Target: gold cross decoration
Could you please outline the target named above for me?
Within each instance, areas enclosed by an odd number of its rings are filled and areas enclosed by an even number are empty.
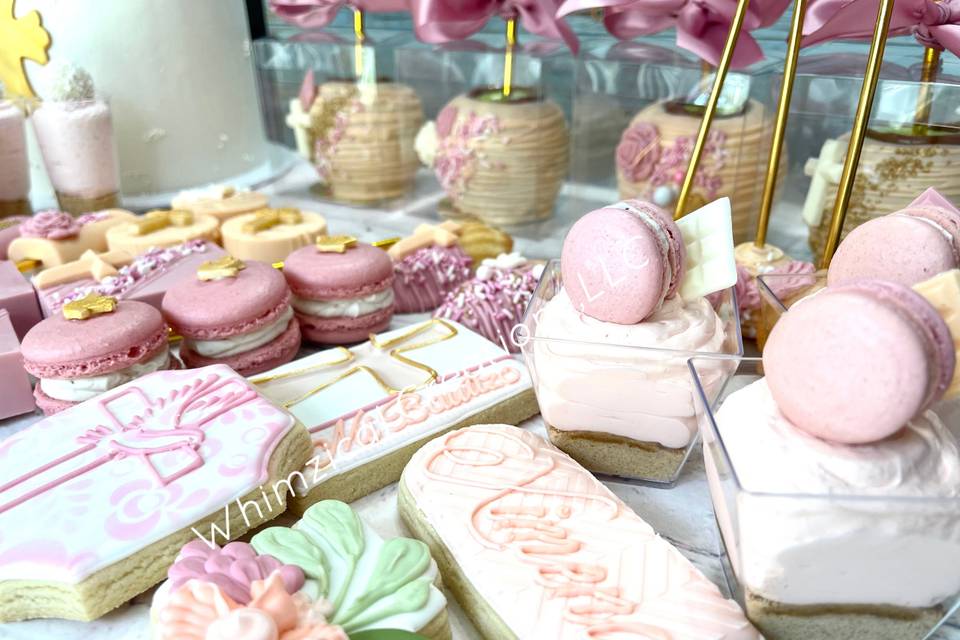
[[[270,229],[275,226],[282,225],[294,225],[302,222],[302,215],[300,210],[295,208],[281,208],[277,209],[269,208],[265,208],[255,212],[253,219],[243,225],[243,231],[249,234],[253,234]]]
[[[41,65],[46,65],[49,60],[48,52],[51,42],[50,34],[43,27],[40,13],[35,9],[18,18],[14,14],[14,0],[0,0],[0,45],[0,78],[8,95],[29,98],[36,97],[23,66],[25,60],[31,60]]]
[[[108,277],[115,276],[119,273],[117,268],[130,264],[134,258],[131,254],[122,250],[107,252],[99,254],[92,250],[87,250],[77,260],[43,270],[33,278],[33,285],[40,290],[90,277],[99,282]]]
[[[184,210],[156,210],[148,212],[140,219],[135,222],[137,229],[136,235],[140,236],[147,235],[166,228],[170,226],[181,227],[191,226],[194,222],[194,217],[191,211]]]
[[[424,224],[419,225],[411,236],[402,239],[392,245],[388,250],[388,254],[395,260],[399,260],[423,248],[434,246],[449,247],[459,242],[459,237],[462,232],[463,226],[459,223],[452,221],[446,221],[438,225]]]
[[[202,281],[213,281],[228,278],[233,278],[237,277],[240,271],[246,268],[245,262],[230,255],[227,255],[215,260],[205,262],[200,265],[197,272],[198,279]]]
[[[347,249],[355,247],[357,243],[357,238],[347,235],[339,235],[337,236],[318,236],[316,240],[316,245],[318,252],[325,253],[344,253]]]
[[[458,335],[456,327],[442,319],[435,318],[415,326],[385,341],[380,341],[376,335],[370,334],[369,349],[363,344],[358,348],[363,355],[358,356],[354,351],[341,347],[334,349],[341,354],[338,358],[315,365],[274,374],[260,375],[249,380],[255,385],[265,385],[282,380],[326,372],[331,372],[329,377],[299,396],[282,400],[281,405],[288,409],[303,402],[332,385],[354,375],[363,374],[370,376],[383,391],[390,395],[416,391],[436,381],[439,376],[436,370],[405,355],[410,352],[451,339]],[[415,370],[423,372],[425,376],[401,388],[391,386],[376,369],[375,363],[385,357],[397,361]],[[359,357],[362,362],[370,362],[373,366],[366,364],[354,365],[339,373],[334,372],[336,368],[355,361]],[[434,334],[416,342],[411,342],[416,338],[425,334]]]
[[[117,306],[117,299],[113,297],[99,295],[91,292],[82,298],[65,304],[62,309],[63,316],[69,320],[85,320],[91,317],[114,312]]]

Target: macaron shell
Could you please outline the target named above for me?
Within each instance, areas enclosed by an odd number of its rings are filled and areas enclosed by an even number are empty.
[[[605,208],[589,213],[578,220],[566,235],[561,256],[561,269],[565,288],[576,309],[596,319],[623,324],[635,324],[648,317],[664,299],[663,279],[668,257],[662,250],[660,242],[648,225],[631,213],[619,209]]]
[[[916,206],[907,208],[900,213],[931,221],[939,227],[951,237],[956,262],[960,264],[960,213],[954,209],[949,209],[933,206]]]
[[[667,234],[670,245],[668,256],[671,268],[671,282],[664,298],[669,298],[675,295],[680,287],[686,271],[686,247],[682,233],[670,213],[661,208],[646,202],[631,200],[630,204],[636,207],[641,207],[659,222],[663,231]]]
[[[321,252],[314,246],[303,247],[289,255],[284,264],[283,272],[294,294],[305,299],[318,300],[345,299],[369,295],[389,288],[393,282],[393,263],[385,251],[365,243],[358,243],[343,253]]]
[[[297,314],[304,339],[320,344],[330,344],[335,345],[362,342],[368,339],[370,333],[378,333],[388,328],[393,314],[393,307],[354,318],[341,317],[325,318]]]
[[[890,281],[906,286],[911,286],[947,270],[958,266],[953,241],[931,224],[913,215],[893,214],[868,221],[851,231],[838,248],[831,262],[828,272],[828,286],[836,286],[859,281],[876,279]]]
[[[85,320],[66,320],[61,313],[49,317],[33,327],[24,337],[21,348],[26,370],[39,378],[71,378],[95,375],[118,370],[148,359],[167,343],[167,327],[159,311],[145,303],[134,301],[120,301],[114,312],[94,316]]]
[[[782,413],[796,426],[817,437],[842,443],[864,443],[880,440],[896,432],[920,411],[929,398],[931,385],[930,346],[914,320],[905,316],[905,307],[891,304],[869,292],[852,288],[826,289],[794,305],[774,327],[764,348],[763,361],[768,386]]]
[[[198,339],[218,339],[251,332],[275,322],[289,305],[290,293],[283,275],[280,271],[265,263],[249,261],[236,277],[205,281],[200,280],[195,274],[191,274],[170,288],[164,297],[162,307],[164,316],[176,332],[183,336]]]
[[[255,349],[236,355],[223,358],[212,358],[199,355],[185,346],[181,347],[180,354],[187,368],[199,368],[216,364],[225,364],[244,376],[249,376],[264,372],[291,361],[298,353],[301,343],[301,334],[298,321],[292,317],[285,331],[272,341]]]

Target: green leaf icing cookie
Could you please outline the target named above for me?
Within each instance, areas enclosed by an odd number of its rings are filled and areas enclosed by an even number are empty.
[[[308,509],[301,520],[291,528],[271,527],[253,537],[251,544],[257,552],[272,555],[282,562],[301,567],[308,578],[302,592],[327,599],[333,608],[327,619],[333,624],[340,625],[348,634],[371,629],[399,629],[411,632],[419,631],[445,610],[446,602],[436,584],[439,575],[426,545],[417,540],[401,538],[384,541],[358,518],[350,506],[338,501],[322,501]]]

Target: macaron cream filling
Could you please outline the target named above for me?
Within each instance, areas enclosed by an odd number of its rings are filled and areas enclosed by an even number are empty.
[[[183,344],[189,349],[200,356],[215,358],[228,357],[248,352],[264,345],[274,340],[284,332],[293,316],[293,309],[288,305],[275,321],[254,331],[215,340],[185,339]]]
[[[341,317],[355,318],[388,308],[394,303],[394,292],[392,288],[387,289],[364,296],[353,298],[322,300],[312,300],[294,296],[292,303],[293,307],[302,314],[326,318]]]
[[[149,359],[119,370],[99,375],[69,379],[63,379],[41,378],[40,383],[42,391],[51,398],[58,400],[70,402],[83,402],[112,389],[147,374],[167,368],[170,356],[168,347],[164,345],[156,355]]]

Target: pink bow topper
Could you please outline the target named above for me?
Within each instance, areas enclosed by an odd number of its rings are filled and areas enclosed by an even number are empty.
[[[945,0],[938,2],[931,0],[895,0],[888,36],[913,35],[922,45],[939,50],[948,50],[960,57],[960,0]],[[871,39],[876,23],[879,0],[812,0],[804,22],[802,46],[809,46],[836,39]]]
[[[481,30],[489,19],[496,15],[504,19],[519,18],[523,28],[534,34],[545,38],[563,40],[573,52],[577,52],[580,43],[572,30],[558,14],[559,0],[409,0],[416,35],[420,40],[430,43],[442,43],[466,39]]]
[[[401,12],[407,9],[407,0],[269,0],[269,7],[276,15],[287,22],[304,29],[318,29],[326,26],[333,20],[340,9],[344,7],[348,7],[368,12]]]
[[[557,15],[562,17],[577,11],[599,8],[605,9],[604,23],[608,31],[616,37],[625,40],[644,35],[651,35],[676,26],[677,45],[713,65],[718,64],[731,27],[737,4],[736,0],[565,0]],[[791,0],[754,0],[749,6],[732,62],[734,68],[746,67],[763,59],[762,49],[748,31],[772,25],[785,11]]]

